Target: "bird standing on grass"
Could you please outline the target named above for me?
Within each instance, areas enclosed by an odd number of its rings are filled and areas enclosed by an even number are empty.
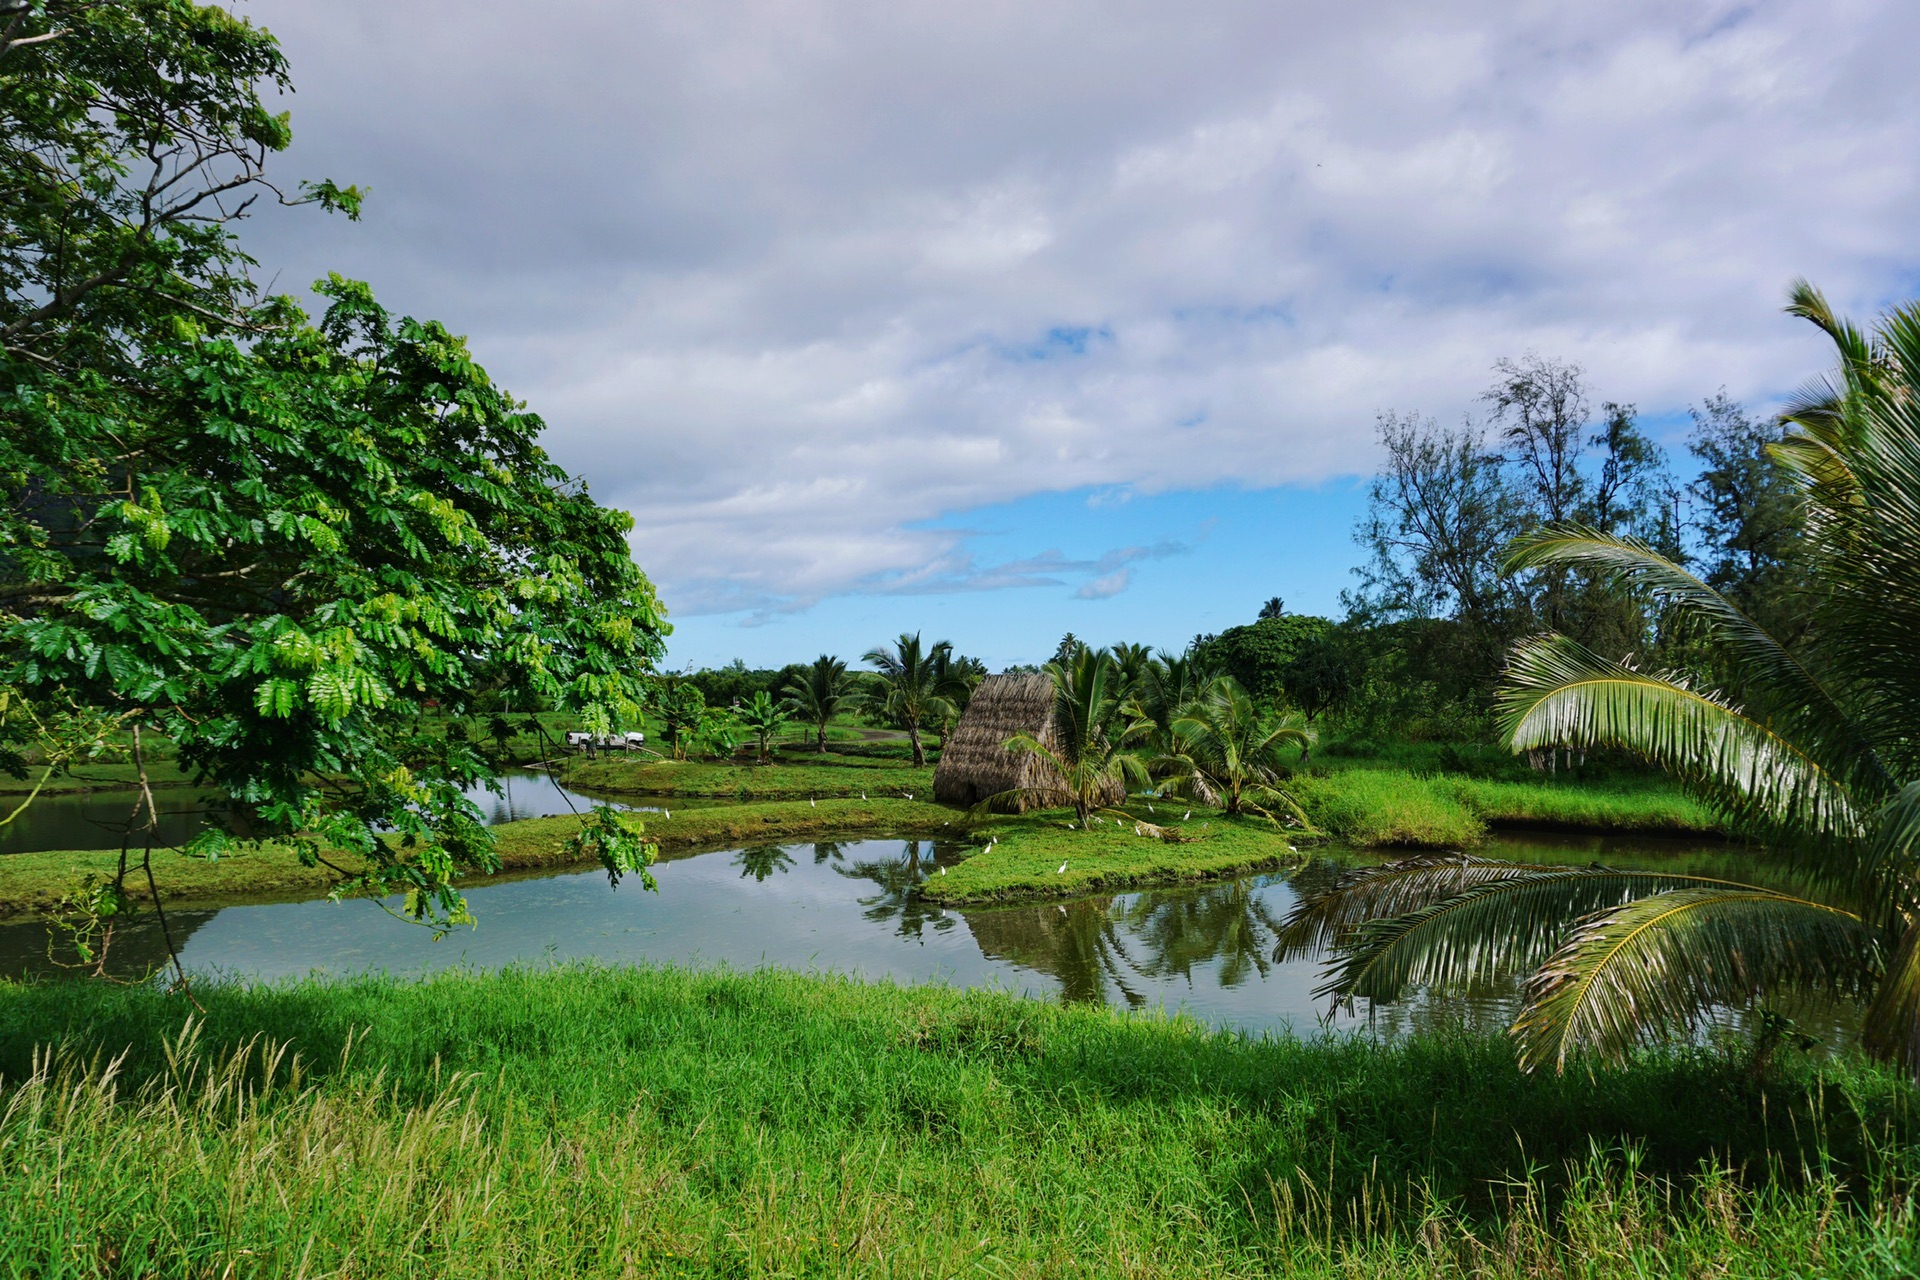
[[[1056,874],[1063,874],[1067,869],[1068,864],[1064,861],[1057,870]]]

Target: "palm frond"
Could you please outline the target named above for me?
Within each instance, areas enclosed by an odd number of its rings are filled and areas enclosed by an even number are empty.
[[[1597,867],[1530,867],[1510,876],[1483,882],[1461,893],[1393,917],[1366,921],[1341,939],[1326,981],[1314,994],[1341,1001],[1362,998],[1385,1002],[1400,999],[1411,988],[1463,988],[1537,966],[1555,951],[1566,932],[1585,916],[1643,897],[1689,887],[1750,888],[1713,878]]]
[[[1682,607],[1693,618],[1704,623],[1723,654],[1737,663],[1743,699],[1755,704],[1836,774],[1883,786],[1889,776],[1872,743],[1821,681],[1793,654],[1718,591],[1639,540],[1572,525],[1545,527],[1515,540],[1507,552],[1506,566],[1510,571],[1554,565],[1579,566]]]
[[[1554,746],[1591,747],[1613,746],[1631,750],[1676,776],[1736,818],[1777,839],[1833,841],[1858,835],[1863,825],[1847,785],[1781,732],[1679,679],[1645,673],[1604,658],[1561,636],[1546,636],[1521,642],[1512,654],[1497,704],[1502,733],[1515,751]]]
[[[1757,888],[1708,886],[1648,895],[1586,919],[1528,981],[1524,1004],[1511,1029],[1524,1070],[1550,1064],[1561,1071],[1571,1056],[1588,1052],[1605,1061],[1621,1062],[1637,1047],[1696,1026],[1713,1010],[1737,1006],[1781,988],[1817,989],[1847,996],[1869,990],[1878,962],[1878,934],[1855,915],[1821,904]]]
[[[1863,1021],[1863,1045],[1872,1054],[1895,1063],[1911,1075],[1920,1076],[1920,922],[1906,928],[1867,1009]]]
[[[1336,944],[1353,930],[1373,919],[1396,917],[1454,897],[1478,885],[1510,878],[1520,873],[1557,870],[1553,866],[1492,859],[1462,853],[1439,855],[1424,854],[1346,872],[1327,890],[1304,898],[1284,920],[1276,943],[1275,960],[1299,957]]]

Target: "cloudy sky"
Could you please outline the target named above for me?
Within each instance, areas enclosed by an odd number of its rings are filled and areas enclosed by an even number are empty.
[[[632,545],[673,612],[672,665],[853,656],[898,631],[924,628],[996,663],[1044,659],[1061,632],[1170,645],[1245,619],[1271,594],[1304,611],[1331,612],[1358,552],[1349,539],[1380,410],[1468,413],[1496,358],[1532,351],[1582,362],[1599,397],[1633,402],[1676,445],[1688,407],[1718,389],[1763,406],[1825,365],[1821,345],[1778,311],[1787,281],[1803,273],[1861,313],[1920,289],[1920,90],[1911,68],[1920,8],[1904,0],[1396,3],[817,0],[251,1],[238,10],[278,34],[293,63],[295,147],[278,172],[371,187],[361,224],[301,210],[258,220],[247,241],[287,289],[330,269],[368,279],[393,308],[445,319],[501,381],[546,417],[554,454],[637,521]]]

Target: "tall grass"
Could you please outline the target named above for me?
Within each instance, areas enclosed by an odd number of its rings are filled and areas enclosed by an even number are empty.
[[[1251,1041],[1173,1021],[1041,1005],[1002,995],[873,985],[792,974],[569,969],[203,992],[204,1019],[146,988],[0,987],[0,1274],[43,1278],[112,1275],[1266,1275],[1897,1275],[1920,1265],[1911,1189],[1920,1165],[1911,1090],[1855,1064],[1796,1067],[1761,1090],[1711,1054],[1653,1056],[1628,1075],[1523,1078],[1498,1042],[1444,1035],[1386,1048],[1360,1041]]]

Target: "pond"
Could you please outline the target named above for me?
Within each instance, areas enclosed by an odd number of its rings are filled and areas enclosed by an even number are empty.
[[[134,805],[134,793],[124,789],[39,796],[14,821],[0,828],[0,855],[47,850],[119,848]],[[479,786],[467,792],[488,824],[585,811],[598,802],[626,809],[657,812],[661,805],[690,809],[723,802],[697,799],[643,799],[591,794],[561,785],[544,771],[514,770],[503,773],[499,795]],[[184,843],[208,825],[209,795],[194,787],[169,787],[153,792],[160,821],[158,843],[168,846]],[[24,797],[0,796],[0,817]]]
[[[679,857],[658,865],[658,895],[631,881],[613,889],[600,871],[550,875],[474,888],[467,897],[480,923],[439,940],[365,902],[260,905],[170,915],[186,967],[197,974],[268,980],[315,973],[422,972],[581,960],[762,966],[999,989],[1050,999],[1187,1013],[1210,1025],[1254,1031],[1316,1032],[1326,1006],[1311,994],[1320,981],[1320,956],[1277,964],[1272,958],[1275,930],[1302,893],[1350,865],[1336,856],[1318,859],[1299,871],[1255,875],[1201,886],[1097,896],[1023,906],[944,909],[920,900],[916,888],[969,851],[943,842],[894,839],[764,846]],[[1728,848],[1528,836],[1498,840],[1488,852],[1525,860],[1637,862],[1725,873],[1742,855]],[[1335,1028],[1363,1022],[1390,1033],[1440,1021],[1502,1027],[1512,1011],[1515,989],[1506,983],[1476,995],[1340,1017]],[[0,925],[0,974],[50,973],[44,926]],[[133,970],[157,965],[163,954],[149,923],[116,941],[120,963]]]

